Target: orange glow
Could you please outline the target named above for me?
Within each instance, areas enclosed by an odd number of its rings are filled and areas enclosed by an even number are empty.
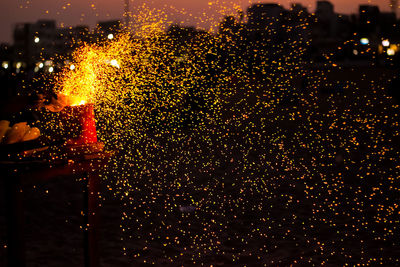
[[[94,99],[93,99],[98,83],[96,71],[96,68],[98,68],[98,55],[92,50],[88,46],[76,52],[76,56],[80,60],[75,64],[75,68],[71,70],[68,68],[59,81],[58,87],[58,93],[67,96],[68,100],[68,105],[73,106],[81,105],[87,103],[92,103]]]
[[[57,94],[65,96],[67,106],[73,106],[82,105],[87,103],[96,104],[99,100],[104,98],[106,93],[107,97],[115,98],[108,94],[110,87],[115,87],[116,82],[121,76],[120,70],[129,57],[129,51],[135,50],[128,34],[115,36],[112,41],[104,45],[85,45],[73,53],[73,62],[74,68],[66,67],[62,73],[57,77],[56,90]]]
[[[71,95],[64,93],[59,93],[58,96],[58,100],[63,103],[63,106],[76,106],[85,105],[87,102],[88,104],[87,98],[79,95]]]
[[[75,106],[84,105],[86,104],[86,101],[84,100],[82,100],[78,103],[71,104],[71,106]]]
[[[70,105],[71,106],[77,106],[84,105],[88,102],[84,99],[80,99],[82,98],[75,97]]]

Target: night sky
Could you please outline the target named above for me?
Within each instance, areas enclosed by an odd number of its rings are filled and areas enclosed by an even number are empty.
[[[0,42],[12,42],[12,29],[14,24],[20,22],[34,22],[38,19],[56,19],[60,27],[64,22],[64,26],[83,24],[93,26],[98,20],[118,19],[122,17],[123,9],[123,0],[58,0],[1,0],[0,23]],[[151,6],[160,8],[165,5],[172,5],[180,9],[185,8],[189,13],[196,14],[203,13],[207,14],[215,12],[215,8],[209,8],[208,4],[209,0],[155,0],[151,1],[137,0],[131,0],[132,10],[146,1]],[[379,5],[382,10],[388,10],[388,0],[332,0],[335,6],[336,11],[342,13],[356,13],[358,9],[358,5],[367,3]],[[316,0],[290,0],[272,1],[260,1],[263,2],[278,2],[288,7],[289,3],[296,2],[306,5],[310,11],[314,11]],[[196,24],[195,20],[188,17],[184,17],[175,15],[171,15],[171,21],[178,22],[185,19],[187,24]],[[245,9],[249,4],[259,2],[252,0],[230,0],[225,2],[240,4]],[[200,25],[206,27],[209,25]]]

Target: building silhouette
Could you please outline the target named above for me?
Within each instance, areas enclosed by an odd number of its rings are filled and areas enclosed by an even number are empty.
[[[86,37],[89,31],[88,26],[81,26],[65,28],[58,28],[56,25],[56,21],[52,20],[39,20],[35,23],[21,23],[16,25],[14,29],[14,60],[19,61],[28,66],[36,64],[39,62],[53,60],[59,56],[67,55],[71,53],[78,43]]]
[[[262,3],[250,5],[247,10],[247,21],[242,12],[234,16],[225,16],[220,24],[219,34],[223,43],[222,54],[227,54],[231,56],[240,55],[256,65],[266,59],[258,57],[262,54],[268,54],[271,61],[275,57],[283,56],[282,52],[291,50],[300,49],[311,59],[315,61],[329,61],[377,59],[380,55],[394,57],[400,54],[400,24],[394,12],[381,12],[377,6],[371,5],[360,5],[358,14],[345,15],[336,13],[332,2],[325,0],[318,0],[314,13],[309,13],[306,7],[299,4],[293,4],[288,10],[276,3]],[[59,28],[54,20],[39,20],[34,23],[20,23],[15,26],[13,44],[1,47],[3,52],[7,46],[7,53],[0,53],[0,63],[5,66],[33,67],[48,61],[55,61],[58,57],[67,58],[79,44],[105,42],[114,38],[122,29],[123,25],[120,20],[101,21],[92,32],[87,26]],[[193,27],[182,27],[174,24],[168,31],[168,35],[175,38],[179,36],[182,42],[201,32]]]

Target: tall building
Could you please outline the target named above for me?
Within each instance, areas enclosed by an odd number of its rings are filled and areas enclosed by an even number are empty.
[[[0,62],[3,61],[9,61],[13,60],[13,47],[10,45],[6,43],[0,43]]]
[[[268,3],[266,4],[256,4],[249,7],[247,11],[248,17],[248,25],[249,29],[258,30],[276,30],[282,23],[282,19],[284,11],[283,7],[277,4]]]
[[[380,15],[380,11],[378,6],[370,5],[360,5],[359,8],[359,33],[368,36],[375,34],[377,32],[379,23]]]
[[[54,47],[53,43],[56,38],[56,26],[55,21],[51,20],[40,20],[35,23],[20,23],[15,26],[14,31],[14,47],[16,55],[16,60],[22,61],[26,64],[31,64],[35,62],[41,58],[49,57],[54,54]]]
[[[255,4],[249,7],[247,11],[248,20],[247,27],[249,42],[253,45],[259,45],[273,49],[269,44],[280,43],[284,37],[283,36],[285,30],[282,26],[284,25],[286,10],[281,6],[277,4],[268,3],[264,4]]]
[[[338,18],[337,15],[334,11],[334,7],[332,3],[328,1],[317,1],[317,5],[315,14],[316,18],[316,24],[314,24],[314,35],[318,38],[336,38]]]
[[[333,4],[328,1],[317,1],[316,14],[317,17],[321,19],[327,18],[328,19],[334,16],[335,15],[334,11],[334,7]]]
[[[40,20],[35,23],[20,23],[15,26],[14,31],[14,46],[15,60],[20,61],[25,65],[30,66],[37,63],[37,62],[53,60],[59,56],[67,55],[73,50],[74,44],[89,34],[89,27],[83,26],[64,28],[57,28],[55,20]]]
[[[112,39],[121,31],[122,27],[122,22],[118,20],[112,20],[110,21],[104,21],[98,22],[95,32],[97,36],[98,41],[104,41],[108,39]]]

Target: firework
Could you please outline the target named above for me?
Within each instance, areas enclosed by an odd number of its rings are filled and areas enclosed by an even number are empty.
[[[131,239],[124,253],[138,261],[156,263],[155,258],[180,264],[189,258],[191,263],[209,263],[244,264],[247,260],[256,264],[317,264],[335,263],[366,264],[383,263],[384,259],[368,254],[377,251],[364,244],[373,241],[380,242],[377,250],[385,248],[385,242],[398,245],[394,237],[398,234],[399,212],[398,199],[399,153],[392,139],[398,137],[398,115],[398,107],[392,104],[378,85],[370,84],[371,95],[360,91],[357,84],[348,81],[332,94],[325,95],[320,92],[320,87],[340,87],[329,79],[329,72],[342,71],[331,62],[327,62],[328,71],[313,68],[305,56],[310,41],[302,30],[309,27],[309,18],[298,15],[298,24],[286,25],[278,43],[266,42],[277,34],[268,28],[264,36],[251,32],[246,35],[241,21],[234,17],[224,20],[235,27],[220,34],[176,26],[164,33],[163,28],[168,20],[163,12],[153,11],[138,14],[133,32],[125,30],[106,43],[82,45],[73,55],[74,69],[68,67],[56,77],[56,92],[66,100],[58,106],[66,106],[66,114],[76,109],[83,112],[81,125],[85,125],[87,116],[93,123],[91,107],[94,108],[99,140],[109,149],[118,151],[117,156],[103,174],[110,192],[126,204],[121,223],[122,231]],[[96,142],[94,125],[90,124],[83,131],[89,142]],[[130,243],[144,244],[142,248],[129,248]],[[279,251],[291,251],[290,261]],[[226,10],[225,6],[213,2],[209,5]],[[304,91],[299,87],[302,82],[306,84]],[[82,139],[71,139],[74,144]]]

